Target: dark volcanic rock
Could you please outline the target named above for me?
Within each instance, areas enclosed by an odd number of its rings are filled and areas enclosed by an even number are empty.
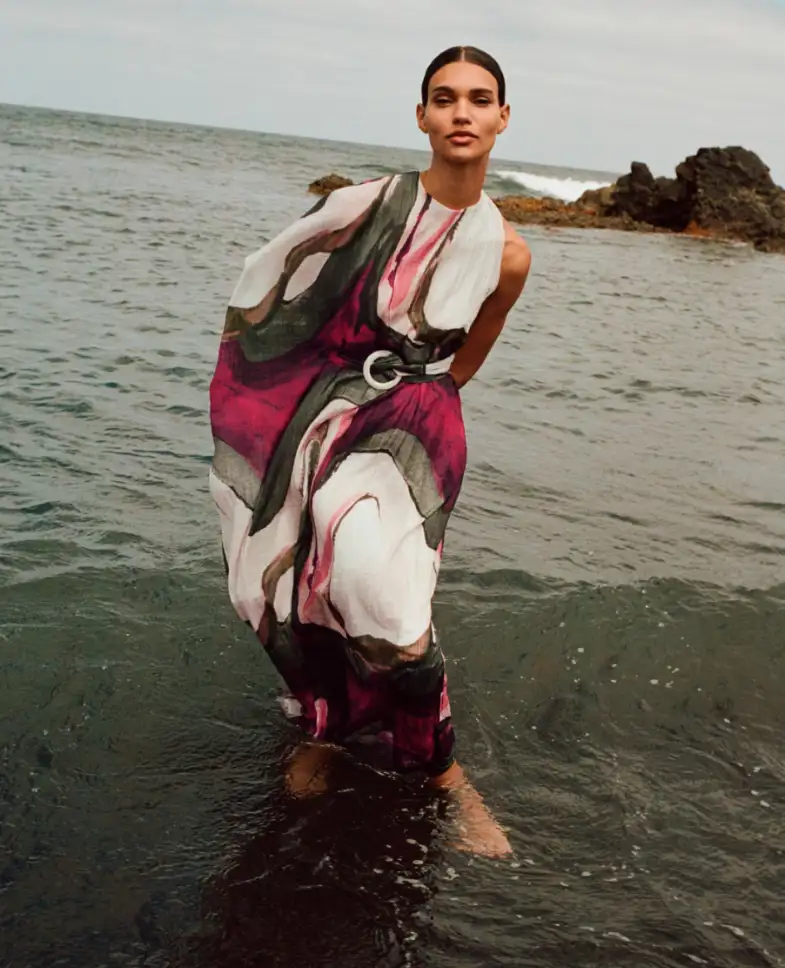
[[[693,228],[721,237],[745,240],[762,249],[785,250],[785,193],[773,182],[768,167],[752,152],[740,147],[703,148],[677,166],[675,179],[663,178],[654,179],[646,165],[633,163],[630,173],[617,180],[612,203],[606,214],[626,214],[632,219],[677,232]]]
[[[613,192],[613,202],[608,210],[608,214],[625,214],[637,222],[645,222],[654,226],[682,232],[690,222],[690,206],[683,187],[677,180],[664,178],[654,178],[647,165],[633,161],[630,173],[619,178]]]
[[[692,221],[688,216],[688,210],[689,202],[683,186],[678,180],[662,177],[655,179],[654,191],[656,218],[652,223],[671,230],[682,231],[688,227]]]
[[[328,195],[334,190],[353,185],[352,180],[333,173],[329,175],[321,177],[309,185],[309,192],[320,195]]]
[[[680,164],[676,170],[677,180],[687,185],[692,199],[692,221],[701,228],[748,240],[757,246],[763,248],[785,244],[785,194],[772,180],[769,168],[752,152],[740,147],[723,149],[703,149]]]

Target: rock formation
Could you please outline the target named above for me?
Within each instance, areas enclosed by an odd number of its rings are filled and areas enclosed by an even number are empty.
[[[606,209],[604,204],[595,199],[584,200],[574,203],[568,203],[552,198],[535,198],[514,195],[496,198],[495,201],[506,220],[520,224],[537,224],[551,227],[600,228],[649,232],[657,230],[647,223],[634,221],[630,216],[623,214],[612,214]]]
[[[764,251],[785,253],[785,191],[774,184],[768,168],[755,153],[741,147],[703,148],[676,167],[675,178],[654,177],[646,164],[633,162],[629,173],[619,178],[615,184],[586,192],[574,204],[552,199],[514,195],[494,199],[503,214],[509,221],[555,227],[608,228],[631,231],[670,232],[747,242]],[[313,183],[308,190],[324,195],[352,182],[337,175],[330,175]]]
[[[352,180],[333,173],[322,177],[313,182],[309,186],[309,192],[320,195],[327,195],[336,189],[352,185]]]
[[[785,192],[774,183],[768,167],[752,152],[740,147],[723,148],[703,148],[677,166],[675,178],[654,178],[647,166],[638,162],[633,163],[629,174],[623,176],[609,189],[586,193],[575,204],[579,207],[590,207],[600,215],[610,217],[627,216],[635,222],[674,232],[689,232],[713,237],[746,241],[763,250],[785,252]]]

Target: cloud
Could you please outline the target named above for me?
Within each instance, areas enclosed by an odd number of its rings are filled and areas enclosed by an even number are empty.
[[[455,43],[474,43],[495,53],[507,73],[514,120],[499,149],[503,157],[616,171],[638,158],[663,173],[702,144],[742,144],[757,151],[785,182],[785,5],[775,0],[661,0],[656,4],[633,4],[626,0],[562,0],[557,4],[520,0],[499,0],[485,7],[466,0],[335,0],[329,5],[312,0],[275,3],[263,0],[135,0],[134,5],[109,0],[5,0],[0,13],[0,100],[408,146],[423,146],[412,119],[422,70],[437,50]]]

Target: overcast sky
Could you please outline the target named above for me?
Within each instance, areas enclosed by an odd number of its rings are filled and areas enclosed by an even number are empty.
[[[420,80],[428,60],[443,47],[465,42],[486,48],[500,60],[508,79],[512,121],[496,152],[502,158],[616,171],[627,169],[631,159],[647,161],[656,173],[669,173],[677,162],[703,145],[741,144],[759,153],[780,183],[785,183],[785,0],[538,0],[278,0],[0,0],[0,101],[411,147],[426,147],[413,121]]]

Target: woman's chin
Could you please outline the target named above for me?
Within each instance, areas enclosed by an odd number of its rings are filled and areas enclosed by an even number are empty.
[[[473,141],[466,144],[457,144],[448,140],[443,143],[443,144],[438,152],[444,160],[456,165],[477,163],[485,159],[489,153],[489,149],[477,141]]]

